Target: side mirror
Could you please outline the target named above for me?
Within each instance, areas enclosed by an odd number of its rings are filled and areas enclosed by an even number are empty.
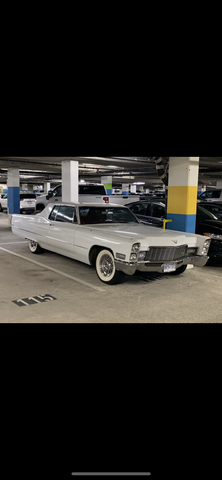
[[[53,195],[53,194],[51,190],[49,190],[47,196],[46,194],[46,198],[48,201],[50,197],[51,198]]]

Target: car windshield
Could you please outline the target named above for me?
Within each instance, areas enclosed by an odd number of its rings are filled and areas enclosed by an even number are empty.
[[[106,194],[105,190],[104,185],[79,185],[79,194],[85,194],[100,195],[104,195]]]
[[[132,224],[139,223],[132,213],[127,208],[117,207],[91,207],[85,206],[87,207],[79,207],[80,222],[82,225],[89,224],[102,224],[121,223],[125,223]]]
[[[35,199],[36,197],[36,195],[35,194],[27,193],[20,193],[20,200],[25,199]]]
[[[217,220],[218,218],[213,214],[204,208],[202,207],[198,204],[197,207],[197,215],[202,219],[212,219]]]

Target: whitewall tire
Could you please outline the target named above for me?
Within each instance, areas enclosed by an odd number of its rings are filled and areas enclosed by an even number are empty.
[[[30,240],[29,239],[28,247],[29,245],[29,250],[34,254],[38,254],[42,252],[42,249],[37,242]]]
[[[107,284],[116,284],[121,282],[125,276],[125,275],[122,271],[117,271],[115,265],[114,258],[112,254],[109,250],[103,249],[98,254],[96,260],[96,271],[98,276],[101,281]]]

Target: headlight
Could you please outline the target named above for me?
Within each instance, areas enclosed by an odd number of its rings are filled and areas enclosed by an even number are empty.
[[[203,248],[201,254],[203,255],[207,255],[209,248],[211,240],[209,238],[207,241],[206,239],[203,245]]]
[[[141,244],[140,243],[136,243],[132,245],[132,247],[131,251],[134,252],[138,253],[140,249]]]
[[[130,257],[130,261],[136,261],[137,259],[137,254],[135,253],[131,253]]]
[[[138,261],[143,261],[145,258],[147,252],[145,251],[141,251],[140,253],[139,251],[138,257]]]
[[[222,240],[222,235],[215,234],[211,233],[206,233],[203,235],[205,235],[211,238],[212,239],[218,240]]]

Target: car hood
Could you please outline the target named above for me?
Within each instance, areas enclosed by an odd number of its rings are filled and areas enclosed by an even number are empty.
[[[139,224],[114,224],[110,225],[102,224],[100,225],[88,225],[84,227],[88,229],[95,235],[101,235],[101,239],[104,233],[108,239],[112,240],[112,237],[118,238],[123,238],[127,241],[132,242],[139,242],[144,246],[148,245],[165,246],[182,245],[188,242],[191,247],[197,245],[197,241],[198,235],[189,233],[171,230],[167,230],[161,229],[157,227],[151,226],[146,226]]]

